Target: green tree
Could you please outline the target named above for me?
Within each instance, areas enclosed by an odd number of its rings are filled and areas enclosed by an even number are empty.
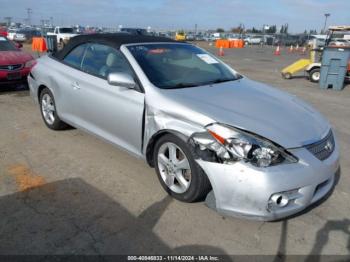
[[[282,25],[280,29],[280,34],[284,34],[284,25]]]
[[[262,33],[262,31],[257,29],[254,27],[253,27],[251,31],[253,32],[251,33]]]
[[[232,27],[231,30],[232,33],[240,34],[243,33],[244,29],[244,25],[242,24],[238,24],[240,25],[236,27]]]
[[[287,23],[283,25],[282,25],[280,30],[280,34],[288,34],[288,23]]]
[[[176,33],[179,35],[185,35],[185,33],[183,29],[180,30]]]
[[[216,32],[220,33],[224,33],[226,31],[222,28],[218,28],[217,27]]]
[[[266,33],[272,34],[276,33],[277,30],[276,25],[272,25],[272,27],[271,25],[267,31],[266,29]]]

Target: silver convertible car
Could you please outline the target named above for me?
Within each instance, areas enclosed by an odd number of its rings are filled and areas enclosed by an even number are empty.
[[[48,128],[56,130],[71,126],[82,129],[126,150],[145,161],[156,170],[160,183],[167,193],[180,201],[191,202],[205,199],[208,205],[223,214],[269,221],[284,218],[300,211],[324,197],[333,188],[336,172],[339,167],[339,154],[335,136],[328,121],[309,105],[293,96],[263,84],[251,80],[239,74],[214,56],[191,44],[176,42],[170,39],[126,34],[97,34],[76,36],[60,51],[40,58],[28,77],[31,94],[39,104],[42,117]]]

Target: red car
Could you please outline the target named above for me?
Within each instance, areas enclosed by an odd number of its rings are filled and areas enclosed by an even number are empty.
[[[0,27],[0,36],[2,36],[7,37],[8,33],[4,28]]]
[[[6,37],[0,36],[0,85],[9,83],[20,82],[27,82],[27,77],[32,67],[36,64],[36,60],[29,54],[24,52],[13,42],[7,39]]]

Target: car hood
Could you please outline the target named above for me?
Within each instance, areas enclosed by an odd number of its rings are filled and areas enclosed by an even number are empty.
[[[317,141],[323,138],[329,130],[330,126],[328,122],[323,116],[310,106],[301,100],[287,93],[258,82],[244,78],[239,80],[208,86],[189,88],[166,90],[160,90],[166,97],[177,103],[177,105],[206,116],[216,122],[222,123],[246,130],[262,136],[286,148],[291,148],[300,147]]]
[[[0,51],[0,65],[8,65],[19,64],[23,64],[28,61],[34,59],[31,55],[19,50],[20,51]]]
[[[60,33],[61,36],[66,37],[73,38],[71,37],[77,36],[77,34],[69,33]]]

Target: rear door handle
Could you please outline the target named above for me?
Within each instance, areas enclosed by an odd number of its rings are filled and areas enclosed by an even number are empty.
[[[80,89],[80,86],[78,82],[74,82],[70,84],[72,85],[70,86],[72,86],[74,90],[76,90]]]

